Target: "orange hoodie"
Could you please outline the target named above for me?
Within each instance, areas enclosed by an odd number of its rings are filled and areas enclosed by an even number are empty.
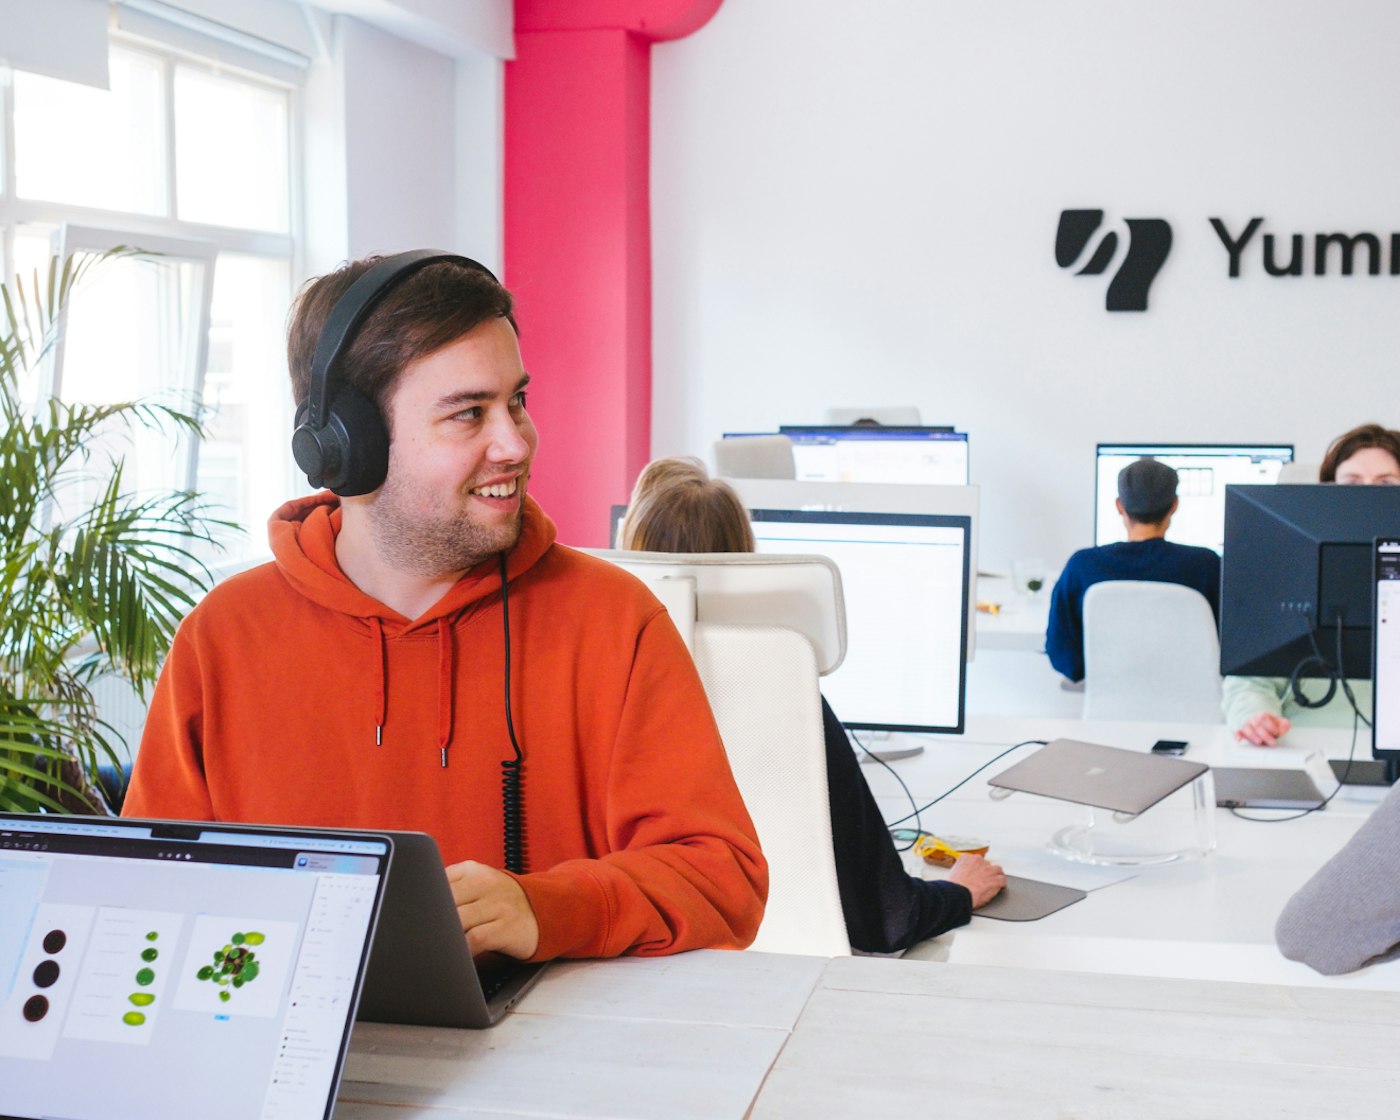
[[[327,492],[285,504],[269,523],[274,562],[230,578],[212,590],[181,624],[155,691],[124,812],[132,816],[414,830],[432,833],[448,863],[471,859],[502,866],[501,761],[514,757],[506,725],[504,633],[498,558],[474,567],[425,615],[412,621],[364,594],[337,569],[334,548],[341,517],[337,498]],[[522,750],[527,873],[518,877],[539,922],[538,958],[661,954],[702,947],[743,947],[756,933],[767,891],[767,870],[692,661],[666,612],[641,583],[614,566],[554,543],[554,525],[528,498],[521,540],[508,556],[512,716]]]

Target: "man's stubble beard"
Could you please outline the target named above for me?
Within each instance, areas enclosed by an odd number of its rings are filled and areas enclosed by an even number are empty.
[[[520,507],[509,523],[489,529],[474,520],[466,507],[436,517],[413,510],[409,488],[397,483],[391,473],[369,510],[369,523],[377,551],[385,561],[398,570],[429,577],[464,571],[493,555],[512,548],[519,539],[523,522],[523,479],[521,480]]]

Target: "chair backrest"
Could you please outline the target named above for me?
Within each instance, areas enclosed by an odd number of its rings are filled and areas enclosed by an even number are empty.
[[[1288,462],[1281,465],[1277,481],[1281,484],[1296,484],[1317,483],[1319,478],[1320,464],[1312,463]]]
[[[590,549],[585,551],[614,563],[642,579],[671,611],[684,638],[688,631],[673,607],[682,603],[675,588],[666,586],[673,580],[687,581],[694,591],[694,616],[690,631],[696,623],[727,623],[786,627],[803,635],[815,649],[819,675],[831,674],[844,660],[846,645],[846,622],[840,571],[829,557],[818,555],[734,553],[704,553],[688,554]]]
[[[635,552],[595,551],[644,580],[673,612],[683,637],[687,636],[738,786],[751,815],[770,868],[770,898],[752,950],[825,956],[849,955],[850,949],[836,880],[818,675],[836,667],[844,654],[844,616],[838,571],[826,557],[757,556],[750,554],[677,555]]]
[[[1146,581],[1106,581],[1092,585],[1085,594],[1083,604],[1085,670],[1084,719],[1161,720],[1210,723],[1222,721],[1219,641],[1214,617],[1206,598],[1195,590],[1178,584]]]
[[[732,437],[714,441],[714,453],[717,475],[727,478],[795,479],[796,467],[792,441],[788,436],[779,434],[764,434]]]

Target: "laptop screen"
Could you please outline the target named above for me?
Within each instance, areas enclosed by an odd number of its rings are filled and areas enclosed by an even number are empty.
[[[1377,539],[1375,546],[1375,612],[1373,666],[1374,681],[1373,698],[1373,756],[1383,759],[1400,759],[1400,536]]]
[[[319,1120],[330,1116],[392,845],[387,836],[92,818],[0,816],[0,1112],[21,1117],[103,1118],[169,1116]]]

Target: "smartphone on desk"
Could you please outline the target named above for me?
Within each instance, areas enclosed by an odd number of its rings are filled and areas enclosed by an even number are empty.
[[[1160,755],[1183,755],[1189,745],[1188,741],[1162,739],[1155,742],[1151,748],[1152,753]]]

